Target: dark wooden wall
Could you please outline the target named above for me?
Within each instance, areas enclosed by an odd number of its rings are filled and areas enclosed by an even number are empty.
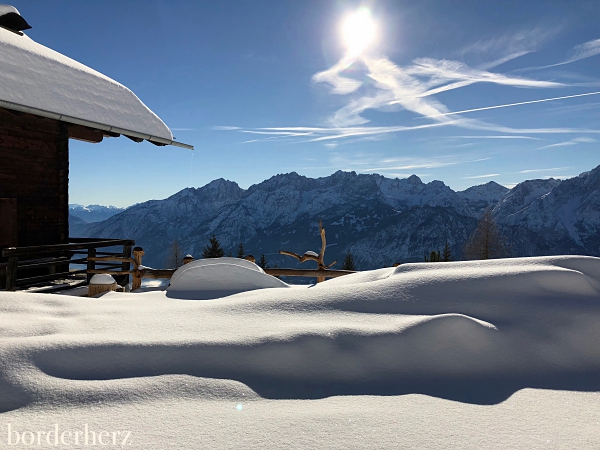
[[[0,107],[0,198],[16,199],[17,235],[17,246],[26,246],[68,243],[68,173],[69,169],[68,148],[68,130],[64,123],[27,114],[16,115]]]

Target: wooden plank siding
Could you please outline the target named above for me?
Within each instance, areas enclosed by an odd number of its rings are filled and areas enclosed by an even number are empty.
[[[0,198],[0,248],[15,246],[17,245],[17,235],[18,231],[17,216],[17,206],[15,198]]]
[[[16,199],[18,232],[16,245],[21,247],[28,246],[62,244],[68,243],[68,182],[69,168],[68,145],[69,133],[66,124],[51,119],[47,119],[27,114],[15,114],[0,108],[0,198]]]

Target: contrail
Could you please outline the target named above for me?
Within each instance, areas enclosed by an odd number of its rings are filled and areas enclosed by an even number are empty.
[[[479,108],[465,110],[454,112],[444,113],[424,116],[420,118],[427,118],[445,116],[460,114],[479,111],[495,109],[508,107],[552,101],[579,97],[595,95],[600,94],[600,90],[596,92],[593,92],[559,97],[544,99],[521,102],[501,105],[491,106]]]

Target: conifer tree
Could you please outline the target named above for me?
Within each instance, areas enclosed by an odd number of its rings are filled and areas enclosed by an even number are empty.
[[[465,259],[478,260],[501,258],[509,256],[509,252],[505,240],[497,226],[490,209],[487,209],[478,223],[476,228],[465,245],[464,250]]]
[[[213,234],[209,241],[209,245],[204,248],[202,258],[219,258],[225,255],[224,251],[221,246],[214,234]]]
[[[245,251],[244,246],[242,242],[239,243],[241,244],[239,244],[236,257],[242,259],[244,259],[245,255]]]
[[[444,248],[442,252],[442,256],[441,261],[446,262],[454,261],[454,259],[451,253],[451,249],[449,244],[447,240],[446,240]]]
[[[425,255],[425,262],[440,262],[441,260],[440,251],[431,251],[429,255],[430,256]]]
[[[264,270],[265,269],[269,268],[268,264],[268,260],[265,254],[261,254],[261,256],[257,264]]]
[[[354,261],[352,253],[348,250],[347,250],[343,264],[341,269],[344,270],[349,270],[353,271],[356,270]]]

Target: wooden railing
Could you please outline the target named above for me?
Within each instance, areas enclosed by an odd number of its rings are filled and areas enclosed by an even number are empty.
[[[128,263],[133,264],[133,269],[112,270],[108,268],[96,269],[88,269],[88,274],[109,274],[116,278],[115,275],[132,275],[132,291],[139,289],[143,278],[158,279],[170,279],[177,269],[155,269],[143,266],[142,261],[144,250],[140,247],[134,247],[132,258],[124,257],[107,256],[103,257],[87,257],[90,262],[108,262],[108,261]],[[264,268],[265,273],[275,276],[308,277],[317,277],[318,282],[325,281],[326,278],[333,278],[354,273],[354,271],[344,270],[334,270],[322,268],[313,269]]]
[[[123,266],[117,270],[106,267],[98,269],[94,268],[88,268],[88,278],[95,274],[107,274],[112,275],[116,280],[118,276],[132,277],[131,291],[141,288],[142,278],[163,279],[170,279],[177,269],[155,269],[143,266],[142,261],[144,250],[140,247],[133,248],[132,257],[116,256],[92,257],[88,257],[89,262],[98,262],[110,265],[109,261],[115,262],[121,262]],[[129,266],[133,264],[133,269]]]
[[[96,270],[103,269],[120,269],[121,274],[129,271],[131,254],[135,241],[123,239],[70,238],[68,244],[63,244],[21,247],[14,247],[2,249],[2,257],[8,261],[0,264],[0,280],[7,292],[45,282],[63,279],[72,279],[75,275],[87,274],[86,279],[81,280],[81,284],[86,284]],[[98,251],[98,249],[108,249],[112,247],[121,247],[122,251]],[[129,275],[122,275],[118,282],[127,284]],[[116,262],[97,260],[107,258],[124,258]],[[84,265],[86,268],[75,268],[71,269],[71,265]]]

